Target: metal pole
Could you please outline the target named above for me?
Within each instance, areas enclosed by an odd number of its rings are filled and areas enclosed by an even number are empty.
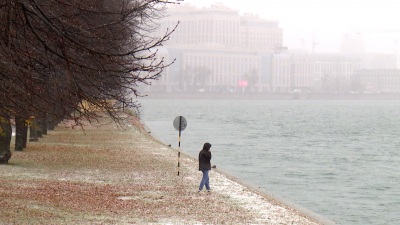
[[[180,162],[180,144],[181,132],[181,128],[182,116],[180,116],[179,119],[179,137],[178,152],[178,174],[177,174],[179,177]]]

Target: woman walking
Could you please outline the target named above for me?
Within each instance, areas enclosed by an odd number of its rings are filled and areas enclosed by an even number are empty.
[[[199,170],[202,171],[203,175],[202,180],[201,180],[198,192],[200,192],[203,188],[205,184],[205,186],[207,191],[210,192],[209,179],[209,173],[211,169],[211,162],[210,164],[211,156],[211,152],[210,147],[211,149],[211,144],[207,142],[203,145],[203,149],[199,152]]]

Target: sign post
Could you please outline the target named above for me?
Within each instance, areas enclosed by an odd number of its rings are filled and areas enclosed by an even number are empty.
[[[180,160],[180,147],[181,131],[182,131],[187,127],[187,123],[186,119],[182,116],[179,116],[174,119],[173,124],[175,128],[175,129],[179,131],[179,136],[178,153],[178,171],[177,175],[179,176]]]

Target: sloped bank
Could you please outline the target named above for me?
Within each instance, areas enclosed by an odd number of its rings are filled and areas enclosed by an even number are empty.
[[[239,202],[242,206],[255,212],[259,215],[257,219],[260,222],[268,224],[316,224],[335,225],[337,223],[299,205],[294,203],[287,199],[272,193],[265,189],[256,186],[244,180],[229,174],[229,173],[220,169],[213,169],[214,177],[212,174],[212,187],[220,193],[220,194],[227,195],[237,203]],[[155,140],[159,141],[159,138],[153,134],[143,121],[140,121],[140,128],[148,134],[152,136]],[[193,159],[192,157],[185,155],[185,157],[191,159],[189,165],[184,165],[192,167],[193,172],[197,171],[197,159]],[[311,219],[311,221],[307,221],[307,219]]]

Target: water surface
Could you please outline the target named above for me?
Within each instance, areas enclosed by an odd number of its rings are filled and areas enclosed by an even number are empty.
[[[400,170],[400,100],[368,101],[364,100],[330,101],[306,100],[252,100],[148,99],[141,99],[141,116],[143,121],[160,140],[177,149],[178,145],[178,133],[171,124],[176,116],[184,116],[189,124],[182,133],[181,142],[181,150],[195,158],[205,141],[212,143],[213,158],[212,163],[240,178],[259,186],[341,224],[400,224],[400,190],[399,186]]]

